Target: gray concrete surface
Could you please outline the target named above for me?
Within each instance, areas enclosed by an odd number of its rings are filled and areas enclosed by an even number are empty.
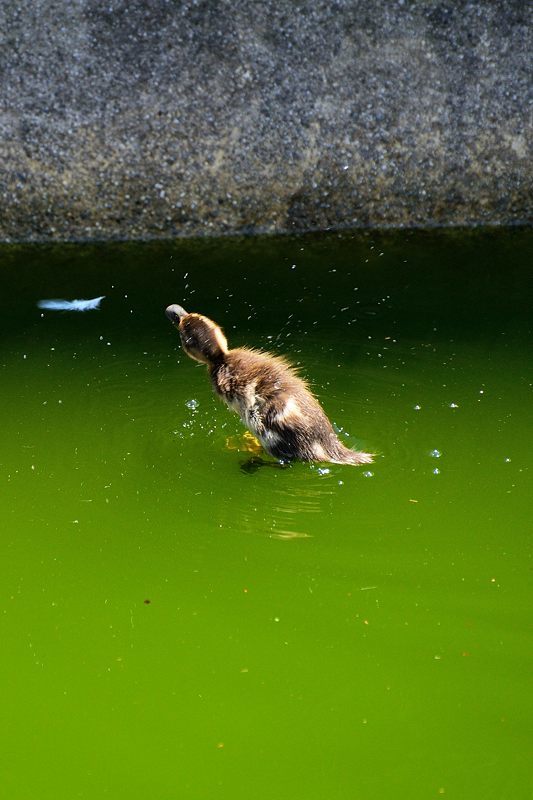
[[[3,0],[0,11],[0,241],[136,238],[364,226],[510,224],[531,221],[531,18],[525,1],[297,0],[262,2],[250,0],[16,0]]]

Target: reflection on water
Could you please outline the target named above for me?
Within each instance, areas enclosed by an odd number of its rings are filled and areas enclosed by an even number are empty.
[[[239,471],[237,478],[240,485],[219,503],[215,512],[223,527],[251,536],[265,536],[280,539],[308,538],[315,535],[308,520],[318,514],[328,512],[334,493],[333,486],[323,477],[317,475],[317,471],[313,465],[299,464],[281,466],[273,461],[262,463],[253,473]],[[236,470],[242,462],[228,462],[229,470]]]

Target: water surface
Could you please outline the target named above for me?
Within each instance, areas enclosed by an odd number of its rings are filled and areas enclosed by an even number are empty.
[[[530,798],[531,694],[532,236],[521,232],[357,234],[136,245],[2,247],[0,253],[2,277],[0,366],[3,431],[0,454],[2,701],[1,780],[9,800],[81,798],[324,800]],[[242,425],[212,394],[205,372],[180,352],[177,334],[162,312],[173,301],[220,321],[232,346],[249,345],[285,354],[298,364],[348,444],[379,454],[370,468],[300,464],[248,474],[240,468],[247,455],[232,449]],[[40,298],[90,298],[102,295],[101,310],[81,314],[37,309]]]

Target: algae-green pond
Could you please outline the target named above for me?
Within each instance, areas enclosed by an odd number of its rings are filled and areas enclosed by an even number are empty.
[[[516,231],[334,235],[130,245],[8,246],[1,248],[1,513],[0,610],[2,711],[0,769],[3,796],[12,800],[95,798],[330,800],[527,798],[531,790],[531,736],[532,320],[532,233]],[[247,455],[233,448],[242,425],[212,394],[205,370],[182,354],[177,335],[162,312],[171,301],[211,316],[224,327],[230,343],[270,349],[296,361],[347,443],[379,454],[371,467],[295,464],[285,469],[241,470]],[[77,313],[40,310],[36,302],[48,298],[92,298],[104,295],[100,310]]]

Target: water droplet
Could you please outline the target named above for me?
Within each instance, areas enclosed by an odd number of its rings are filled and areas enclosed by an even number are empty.
[[[199,406],[199,400],[198,402],[195,398],[189,400],[185,403],[186,407],[192,410],[197,410]]]
[[[440,458],[442,454],[438,449],[432,449],[434,450],[430,451],[429,455],[434,458]]]
[[[434,468],[433,470],[433,474],[437,475],[440,474],[440,469],[438,468]]]
[[[418,404],[417,404],[412,408],[417,411],[421,410],[421,406]]]
[[[449,407],[454,409],[459,407],[458,404],[452,402]]]
[[[374,473],[368,470],[362,473],[364,477],[371,478],[369,477],[373,477]]]
[[[317,471],[319,475],[325,475],[330,473],[330,469],[326,468],[318,468]]]

